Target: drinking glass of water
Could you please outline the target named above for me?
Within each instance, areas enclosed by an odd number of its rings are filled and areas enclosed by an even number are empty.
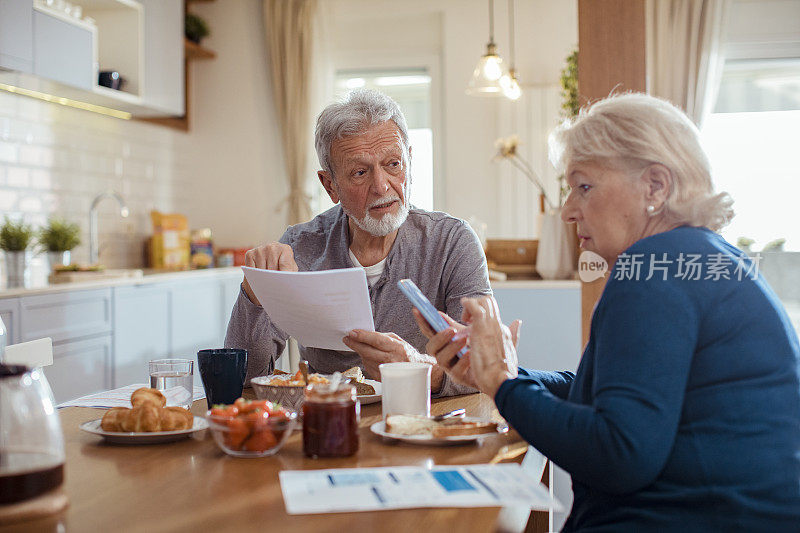
[[[188,409],[192,406],[193,390],[193,375],[194,361],[187,359],[158,359],[149,362],[150,387],[160,390],[167,399],[167,405],[181,406]]]

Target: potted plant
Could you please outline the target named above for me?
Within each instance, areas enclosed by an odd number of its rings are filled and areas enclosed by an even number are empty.
[[[8,286],[13,287],[23,286],[25,274],[27,267],[27,256],[26,251],[34,236],[34,231],[31,225],[23,223],[23,221],[15,222],[6,217],[3,224],[0,228],[0,247],[5,253],[5,259],[8,283]]]
[[[57,266],[68,266],[71,262],[71,250],[80,244],[80,227],[76,224],[67,222],[66,220],[58,218],[52,218],[48,221],[48,225],[40,230],[38,238],[39,244],[47,251],[48,259],[50,265],[51,271]]]
[[[186,38],[195,43],[200,44],[201,40],[210,34],[210,31],[207,24],[203,18],[191,13],[187,13],[185,17],[185,34]]]

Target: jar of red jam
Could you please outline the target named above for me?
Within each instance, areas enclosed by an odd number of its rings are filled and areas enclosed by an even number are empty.
[[[305,399],[303,405],[303,447],[305,455],[311,457],[346,457],[356,453],[359,445],[358,430],[360,415],[360,405],[356,398],[356,388],[348,384],[340,384],[333,388],[330,384],[310,384],[305,391]]]

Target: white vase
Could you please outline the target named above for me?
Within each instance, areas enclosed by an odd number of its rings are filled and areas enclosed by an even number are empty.
[[[25,286],[27,266],[28,264],[26,251],[5,251],[5,261],[7,277],[7,284],[9,288]]]
[[[47,254],[48,261],[49,263],[50,271],[53,272],[55,267],[60,266],[66,266],[70,265],[71,261],[71,251],[48,251]]]
[[[541,218],[538,249],[537,248],[536,270],[546,280],[570,279],[574,276],[575,254],[575,241],[574,232],[562,221],[560,209],[554,209],[542,214]]]

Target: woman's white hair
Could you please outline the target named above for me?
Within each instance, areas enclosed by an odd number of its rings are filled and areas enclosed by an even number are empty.
[[[632,170],[642,169],[653,163],[659,163],[668,169],[672,178],[672,186],[662,212],[670,221],[680,225],[701,226],[717,231],[730,222],[734,214],[732,207],[733,200],[726,192],[715,193],[711,177],[710,165],[699,139],[699,131],[685,113],[667,101],[640,93],[626,93],[605,98],[582,110],[577,117],[564,121],[551,135],[549,140],[551,161],[562,173],[570,162],[584,162],[591,161]]]
[[[330,149],[333,142],[346,136],[361,134],[370,127],[390,120],[394,122],[398,128],[402,138],[404,155],[408,160],[409,150],[409,139],[406,121],[397,103],[390,97],[378,91],[369,89],[357,89],[350,92],[341,100],[329,105],[322,111],[317,119],[315,134],[315,146],[321,168],[333,175],[330,154]]]

